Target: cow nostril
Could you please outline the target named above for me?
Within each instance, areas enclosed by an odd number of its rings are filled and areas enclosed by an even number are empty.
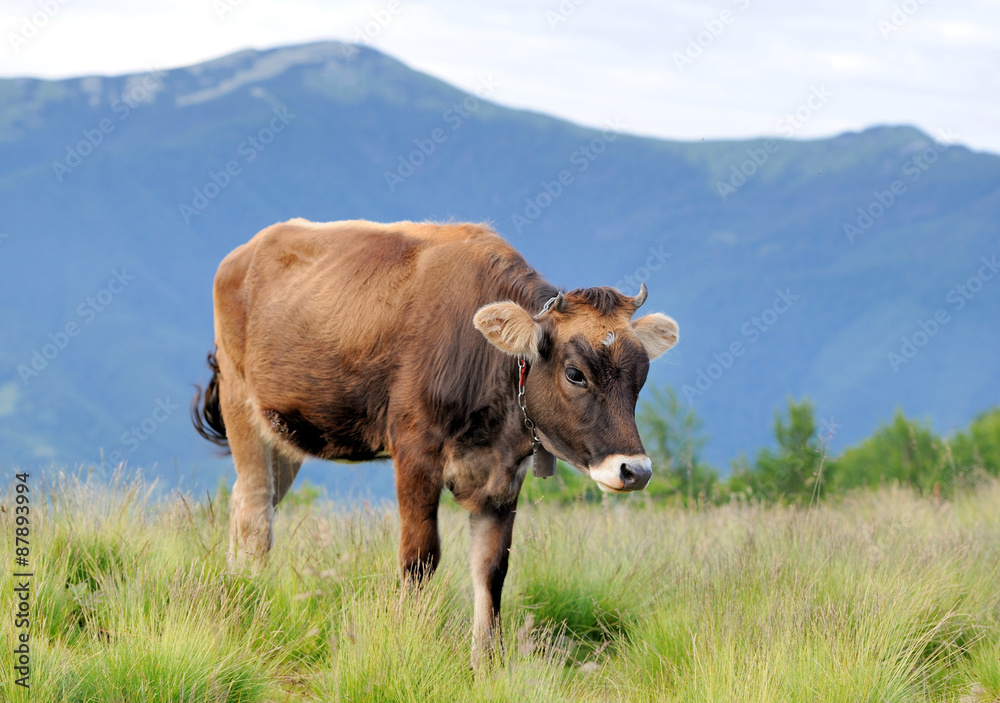
[[[622,463],[620,466],[620,477],[624,485],[628,485],[635,481],[635,476],[626,463]]]

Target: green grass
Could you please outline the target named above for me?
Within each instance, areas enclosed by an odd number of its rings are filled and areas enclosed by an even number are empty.
[[[401,594],[395,563],[398,522],[391,508],[338,509],[306,491],[279,513],[274,556],[261,574],[231,573],[226,564],[228,517],[223,501],[174,495],[154,502],[141,480],[104,484],[64,475],[46,484],[32,476],[32,694],[13,686],[9,655],[14,620],[4,616],[0,700],[69,701],[580,701],[939,701],[981,703],[1000,699],[1000,482],[942,500],[892,488],[858,494],[810,508],[737,504],[696,509],[614,500],[560,507],[521,500],[504,603],[505,651],[503,664],[474,674],[469,669],[472,588],[468,573],[466,516],[447,504],[442,510],[444,561],[431,583],[419,593]],[[5,496],[0,541],[7,556],[13,549],[12,493]],[[0,578],[0,608],[13,613],[11,568],[6,564]]]

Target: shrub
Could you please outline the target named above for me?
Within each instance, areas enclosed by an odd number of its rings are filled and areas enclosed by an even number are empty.
[[[882,426],[870,437],[860,444],[845,451],[835,462],[831,477],[837,491],[844,491],[860,487],[876,488],[881,485],[896,482],[914,487],[923,492],[953,485],[954,471],[948,460],[945,443],[933,432],[928,424],[919,423],[904,416],[898,409],[892,422]]]
[[[1000,406],[977,416],[966,431],[957,433],[951,444],[954,464],[961,470],[972,471],[982,471],[995,476],[1000,475]]]
[[[743,456],[734,463],[729,488],[731,493],[748,495],[767,501],[787,500],[793,502],[809,502],[823,493],[823,481],[821,471],[824,455],[821,443],[817,436],[813,404],[807,399],[797,402],[789,398],[786,421],[779,412],[775,414],[774,431],[778,446],[777,450],[767,448],[760,451],[753,466]]]

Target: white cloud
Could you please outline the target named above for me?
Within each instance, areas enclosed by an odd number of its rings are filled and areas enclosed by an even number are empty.
[[[636,133],[683,139],[746,137],[769,133],[784,111],[795,107],[813,85],[826,84],[837,96],[795,134],[809,138],[874,124],[910,122],[931,132],[953,124],[971,146],[1000,152],[1000,78],[996,69],[1000,51],[1000,6],[990,0],[962,0],[923,4],[885,37],[879,23],[892,19],[895,2],[854,0],[801,3],[790,0],[689,0],[667,4],[653,0],[486,0],[477,4],[453,0],[398,0],[398,13],[388,12],[390,0],[346,0],[335,5],[313,0],[150,0],[138,3],[121,0],[70,0],[15,52],[10,40],[41,7],[40,0],[7,1],[0,10],[0,74],[54,77],[135,72],[194,63],[248,47],[262,48],[325,39],[352,39],[371,28],[370,43],[412,66],[472,91],[482,75],[493,75],[503,83],[494,98],[503,104],[534,109],[595,126],[615,114]],[[701,36],[701,54],[681,72],[677,70],[673,55]],[[218,3],[233,7],[219,18]]]

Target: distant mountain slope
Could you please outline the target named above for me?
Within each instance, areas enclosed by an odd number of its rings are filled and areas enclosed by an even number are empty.
[[[213,485],[221,463],[192,431],[186,415],[192,383],[205,380],[204,358],[212,343],[211,279],[222,256],[266,225],[298,215],[322,221],[349,218],[490,220],[552,282],[565,287],[617,284],[634,292],[641,278],[650,286],[648,309],[662,309],[680,321],[681,343],[653,368],[650,383],[675,385],[703,417],[712,439],[706,457],[717,465],[768,442],[773,413],[789,395],[810,395],[820,417],[839,420],[838,448],[867,434],[898,405],[948,431],[1000,399],[1000,275],[1000,157],[942,144],[910,127],[883,127],[818,141],[673,142],[629,136],[626,125],[594,130],[490,103],[497,86],[485,75],[477,95],[468,95],[370,49],[324,43],[267,51],[245,51],[196,66],[138,76],[0,80],[0,408],[0,466],[66,465],[112,457]],[[334,472],[364,482],[365,473],[329,467]]]

